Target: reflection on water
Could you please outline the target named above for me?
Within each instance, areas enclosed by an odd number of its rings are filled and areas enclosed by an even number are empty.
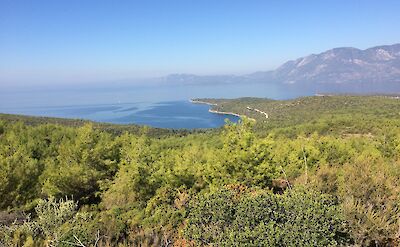
[[[46,89],[37,88],[12,91],[13,90],[0,90],[0,112],[8,113],[43,116],[88,119],[96,121],[126,124],[132,123],[149,125],[154,127],[177,128],[210,128],[223,125],[225,117],[236,122],[237,117],[213,114],[208,112],[209,107],[205,105],[191,104],[187,101],[192,98],[227,98],[250,97],[260,97],[276,99],[286,99],[304,95],[304,92],[297,90],[288,90],[288,88],[280,88],[267,83],[259,83],[249,84],[243,83],[241,84],[173,85],[143,86],[139,87],[134,85],[123,88],[111,85],[106,88],[96,87],[81,87],[77,86],[73,87]]]
[[[176,101],[174,102],[148,103],[130,103],[109,105],[93,106],[71,106],[49,107],[33,107],[15,108],[2,111],[8,113],[37,116],[60,117],[64,118],[87,119],[100,122],[104,122],[120,124],[133,124],[147,125],[155,127],[168,128],[185,128],[189,129],[198,128],[212,128],[222,126],[227,118],[233,122],[239,121],[237,117],[228,115],[213,114],[208,112],[209,106],[197,104],[193,104],[187,101]]]

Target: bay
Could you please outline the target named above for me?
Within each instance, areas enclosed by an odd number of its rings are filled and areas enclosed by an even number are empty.
[[[101,122],[120,124],[136,124],[162,128],[186,129],[203,128],[213,128],[223,126],[226,120],[233,122],[237,122],[239,118],[231,115],[215,114],[208,111],[211,106],[191,103],[188,101],[174,101],[172,102],[146,103],[141,102],[133,103],[110,104],[98,105],[81,105],[67,106],[45,107],[29,107],[5,109],[2,110],[3,113],[17,114],[33,116],[40,116],[76,119],[84,119]]]
[[[189,98],[227,98],[250,97],[263,97],[275,99],[282,99],[300,96],[301,92],[292,92],[272,87],[267,84],[232,84],[228,85],[216,84],[210,85],[189,85],[125,86],[109,86],[105,87],[93,86],[85,86],[42,88],[31,88],[15,90],[0,90],[0,112],[14,114],[94,120],[92,121],[120,124],[136,124],[164,128],[185,128],[189,129],[198,128],[214,128],[224,125],[226,118],[235,123],[239,118],[235,116],[217,114],[208,112],[210,106],[190,103]]]

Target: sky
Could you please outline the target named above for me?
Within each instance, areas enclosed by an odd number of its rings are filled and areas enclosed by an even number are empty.
[[[258,71],[274,69],[286,61],[314,53],[318,53],[335,47],[350,46],[364,49],[373,46],[400,43],[400,1],[340,0],[289,1],[285,0],[274,1],[240,0],[145,0],[141,1],[107,0],[0,0],[0,85],[21,85],[92,83],[133,78],[149,78],[167,75],[172,73],[211,74],[244,74]]]

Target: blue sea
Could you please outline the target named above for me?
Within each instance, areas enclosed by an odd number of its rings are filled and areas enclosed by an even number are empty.
[[[87,86],[36,88],[5,89],[0,91],[0,112],[14,114],[93,120],[93,121],[120,124],[136,124],[164,128],[186,129],[201,128],[214,128],[224,125],[226,118],[235,123],[239,118],[234,116],[217,114],[208,112],[210,106],[190,103],[189,100],[193,98],[226,98],[251,97],[260,97],[278,99],[291,98],[299,96],[299,92],[289,92],[270,87],[264,84],[253,84],[249,85],[237,84],[225,85],[202,85],[168,86],[164,85],[150,86]]]
[[[10,113],[34,116],[40,116],[57,117],[75,119],[86,119],[101,122],[120,124],[136,124],[162,128],[186,129],[203,128],[213,128],[223,126],[226,120],[236,123],[239,119],[237,116],[216,114],[208,112],[210,106],[206,105],[189,103],[189,101],[172,101],[168,102],[149,103],[145,102],[109,104],[91,105],[82,105],[46,107],[32,107],[14,108],[1,111],[4,113]]]

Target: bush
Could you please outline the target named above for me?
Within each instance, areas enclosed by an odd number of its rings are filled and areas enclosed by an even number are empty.
[[[193,240],[199,245],[238,246],[334,246],[346,243],[349,239],[345,231],[343,219],[336,201],[330,196],[303,189],[288,191],[282,195],[277,195],[268,191],[255,189],[233,190],[226,187],[215,191],[201,194],[190,203],[184,235],[189,240]]]
[[[378,246],[394,246],[399,244],[400,204],[400,177],[399,175],[400,167],[399,163],[388,164],[381,160],[375,161],[368,158],[344,167],[342,182],[341,181],[340,195],[343,205],[344,212],[350,228],[352,235],[357,243],[363,246],[375,245]]]
[[[96,229],[97,225],[92,224],[92,219],[91,214],[84,212],[77,212],[77,203],[71,200],[57,200],[52,197],[47,200],[39,200],[38,205],[35,207],[36,217],[32,222],[29,217],[24,223],[19,225],[15,223],[9,226],[0,226],[0,246],[68,246],[80,244],[89,245],[93,244],[100,239],[100,232]]]

